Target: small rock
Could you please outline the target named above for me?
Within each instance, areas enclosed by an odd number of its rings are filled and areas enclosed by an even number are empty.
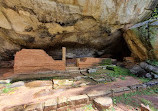
[[[97,71],[97,69],[88,69],[88,73],[96,73]]]
[[[65,85],[72,85],[73,83],[73,81],[67,80],[66,80],[64,84]]]
[[[7,84],[11,82],[11,80],[9,79],[5,80],[0,80],[0,84]]]
[[[77,80],[81,80],[82,78],[82,76],[78,76],[73,79]]]
[[[158,79],[158,75],[157,74],[153,74],[153,78],[156,79]]]
[[[107,65],[106,69],[114,71],[114,67],[108,66]]]
[[[86,86],[87,84],[86,83],[82,83],[82,84],[79,85],[81,86]]]
[[[101,97],[94,99],[94,103],[96,108],[100,111],[108,109],[112,107],[113,105],[112,99],[109,97]]]
[[[103,82],[107,81],[103,78],[99,78],[101,79],[95,79],[95,81],[99,82]]]
[[[18,81],[20,82],[16,82],[12,84],[9,86],[7,87],[12,88],[23,86],[25,86],[25,83],[22,81]]]
[[[150,87],[151,86],[153,86],[157,84],[153,81],[151,81],[146,83],[145,84]]]
[[[146,76],[144,77],[148,78],[152,78],[152,75],[149,73],[148,73],[144,75]]]

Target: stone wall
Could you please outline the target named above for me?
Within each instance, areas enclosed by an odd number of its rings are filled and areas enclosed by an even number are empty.
[[[36,49],[24,49],[16,53],[15,58],[14,69],[14,73],[24,73],[40,71],[51,70],[65,70],[65,62],[61,60],[54,60],[42,50]]]
[[[80,68],[88,68],[98,64],[99,63],[104,59],[102,58],[97,58],[87,57],[89,58],[85,58],[79,59],[77,61],[77,66]]]

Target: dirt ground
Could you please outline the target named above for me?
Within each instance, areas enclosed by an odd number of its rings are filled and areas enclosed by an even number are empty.
[[[34,88],[23,86],[13,89],[15,90],[11,92],[6,94],[6,93],[1,94],[0,97],[0,110],[1,110],[5,107],[9,107],[17,105],[32,103],[37,103],[45,100],[50,98],[63,97],[67,97],[79,95],[86,94],[91,92],[104,91],[114,88],[122,87],[137,84],[139,84],[140,81],[132,77],[127,77],[126,80],[122,80],[120,79],[114,82],[109,83],[105,84],[89,85],[82,87],[77,88],[63,89],[56,89],[52,90],[52,86],[32,87]]]

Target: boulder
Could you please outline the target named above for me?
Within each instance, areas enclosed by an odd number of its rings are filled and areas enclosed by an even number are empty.
[[[130,72],[136,75],[137,76],[141,77],[146,75],[148,73],[138,65],[135,65],[131,70],[130,68]]]
[[[109,97],[101,97],[94,99],[94,103],[96,108],[100,111],[108,109],[112,107],[113,105],[112,99]]]
[[[158,74],[158,67],[156,66],[151,65],[145,62],[141,62],[140,65],[143,69],[149,72],[154,72],[152,73]]]

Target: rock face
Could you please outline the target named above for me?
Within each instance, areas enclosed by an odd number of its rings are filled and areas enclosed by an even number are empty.
[[[158,24],[158,20],[150,20],[137,24],[130,28],[130,30],[126,31],[126,33],[124,35],[126,41],[131,50],[134,57],[137,58],[142,59],[140,60],[154,59],[158,59],[158,29],[157,31]]]
[[[13,57],[14,53],[22,48],[35,48],[50,49],[50,47],[55,48],[59,48],[61,46],[66,46],[71,48],[84,46],[99,50],[106,49],[104,52],[113,54],[117,53],[116,51],[125,50],[124,46],[120,47],[122,32],[117,30],[121,28],[127,28],[133,24],[137,23],[149,17],[151,13],[153,8],[157,5],[158,1],[156,0],[94,0],[0,0],[0,43],[1,41],[0,48],[1,59],[6,60]],[[92,56],[95,51],[88,53],[84,54],[84,57],[88,55]],[[117,44],[119,44],[119,48],[117,49]],[[113,50],[115,46],[116,50],[114,52]]]

